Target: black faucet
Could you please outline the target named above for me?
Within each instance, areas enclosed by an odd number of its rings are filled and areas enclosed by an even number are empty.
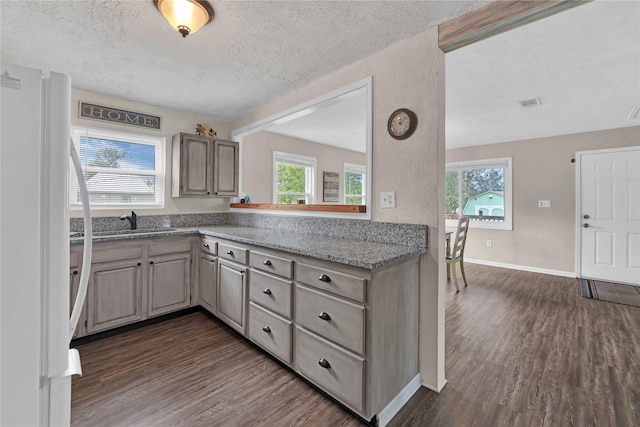
[[[131,230],[136,230],[137,226],[137,216],[135,212],[131,210],[131,214],[130,216],[126,215],[121,216],[119,220],[128,220],[130,224],[131,228]]]

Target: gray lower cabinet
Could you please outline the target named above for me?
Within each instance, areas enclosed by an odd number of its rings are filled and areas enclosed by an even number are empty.
[[[192,266],[194,237],[167,237],[96,243],[93,248],[91,269],[84,311],[81,318],[85,321],[76,329],[75,338],[83,335],[97,333],[179,310],[192,305],[193,270]],[[82,245],[72,247],[70,257],[71,265],[70,276],[72,305],[76,295],[80,273],[80,256]]]
[[[172,254],[150,258],[148,270],[148,317],[156,316],[179,310],[188,307],[191,301],[191,252]]]
[[[70,316],[73,309],[79,286],[80,276],[80,265],[81,253],[78,251],[71,251],[70,256],[70,270],[69,274],[70,286],[70,303],[69,307],[70,311]],[[76,329],[72,338],[77,338],[85,335],[84,328],[85,330],[85,323],[86,305],[83,305],[82,312]]]
[[[90,334],[177,310],[195,304],[200,305],[365,419],[370,420],[383,411],[410,384],[415,384],[418,377],[418,344],[419,258],[413,259],[374,270],[365,269],[276,250],[206,236],[199,239],[191,238],[146,239],[97,245],[94,253],[86,312],[86,328],[80,332]],[[194,290],[197,301],[191,302],[192,274],[198,278]],[[77,280],[72,267],[70,278],[73,294]],[[197,268],[192,266],[192,256]]]
[[[143,319],[142,289],[142,263],[140,259],[134,259],[103,263],[92,265],[87,297],[87,320],[86,329],[87,333],[94,333],[139,321]]]
[[[217,312],[217,297],[216,293],[217,275],[217,258],[211,254],[201,253],[200,260],[200,268],[199,272],[200,286],[200,305],[215,315]]]
[[[246,298],[246,266],[218,259],[218,266],[217,297],[217,316],[234,329],[245,336]]]

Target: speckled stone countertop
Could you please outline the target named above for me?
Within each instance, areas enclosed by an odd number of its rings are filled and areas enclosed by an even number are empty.
[[[405,261],[417,257],[426,253],[426,248],[398,245],[369,241],[337,238],[320,235],[287,232],[280,230],[267,229],[252,227],[221,225],[215,226],[197,226],[185,228],[175,228],[160,232],[146,233],[142,230],[138,233],[118,234],[114,232],[107,235],[94,236],[93,242],[113,241],[131,239],[159,237],[186,234],[198,234],[216,237],[236,242],[249,244],[358,267],[374,270]],[[82,244],[83,237],[71,237],[71,244]]]

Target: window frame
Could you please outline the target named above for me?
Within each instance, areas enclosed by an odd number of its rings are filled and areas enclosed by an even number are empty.
[[[278,204],[278,196],[285,195],[296,196],[294,195],[304,196],[306,203],[313,204],[315,200],[315,177],[317,165],[317,161],[315,157],[301,155],[277,151],[273,151],[272,174],[272,200],[273,204]],[[277,191],[277,163],[285,163],[305,167],[305,193],[282,193]]]
[[[347,197],[360,197],[362,202],[361,205],[366,205],[366,191],[367,185],[366,166],[348,163],[343,163],[343,202],[346,206],[347,202]],[[360,195],[352,194],[347,194],[346,177],[347,173],[358,173],[362,175],[362,191]]]
[[[155,200],[150,203],[122,203],[90,204],[91,208],[95,210],[148,209],[162,209],[165,205],[165,188],[166,166],[165,156],[166,138],[162,136],[158,136],[126,131],[76,125],[71,125],[71,136],[78,153],[80,153],[80,137],[85,136],[94,138],[149,145],[154,147],[154,157],[155,170],[125,169],[119,169],[82,165],[83,173],[94,172],[122,175],[140,175],[155,176]],[[82,209],[82,204],[77,202],[75,196],[78,190],[78,184],[74,169],[71,165],[69,180],[69,207],[73,210]]]
[[[496,158],[479,160],[456,162],[446,163],[445,168],[445,173],[452,170],[479,169],[504,168],[504,217],[506,219],[502,222],[488,222],[471,220],[469,223],[471,228],[491,229],[502,230],[512,230],[513,221],[512,206],[513,202],[512,195],[512,157],[505,157],[501,158]],[[450,219],[445,219],[445,226],[450,227],[457,227],[458,220]],[[460,209],[462,213],[463,206],[461,204]]]

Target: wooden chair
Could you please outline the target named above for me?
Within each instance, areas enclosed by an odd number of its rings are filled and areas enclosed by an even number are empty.
[[[466,287],[467,283],[464,268],[464,251],[469,225],[469,217],[461,216],[459,220],[455,238],[452,243],[452,251],[446,253],[446,265],[451,268],[456,289],[457,294],[459,291],[457,276],[455,269],[455,264],[459,262],[461,273]]]

